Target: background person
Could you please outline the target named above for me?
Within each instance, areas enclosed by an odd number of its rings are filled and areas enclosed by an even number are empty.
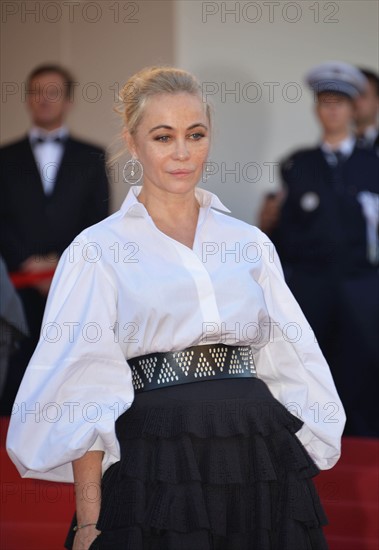
[[[28,334],[28,330],[24,313],[21,301],[9,278],[5,264],[0,255],[0,399],[2,399],[3,391],[8,370],[9,360],[12,354],[16,351],[20,341]]]
[[[356,128],[357,142],[358,146],[379,151],[379,76],[372,71],[361,68],[360,70],[367,80],[367,83],[363,91],[355,98],[355,108],[354,119]]]
[[[271,236],[279,251],[288,283],[304,312],[331,367],[336,384],[347,412],[346,435],[378,436],[378,408],[375,393],[379,357],[377,336],[379,332],[378,315],[379,292],[378,277],[379,159],[372,151],[358,148],[352,130],[355,99],[365,90],[366,80],[356,68],[343,63],[330,62],[314,67],[306,77],[316,99],[315,111],[321,128],[321,143],[313,148],[296,151],[282,164],[281,169],[285,190],[285,197],[275,229]]]
[[[354,101],[353,130],[357,139],[357,147],[379,151],[379,80],[377,74],[371,70],[359,68],[360,71],[366,79],[366,83],[354,97]],[[279,221],[281,208],[285,193],[284,188],[279,191],[268,193],[264,198],[259,212],[258,225],[267,235],[271,235],[277,226]]]
[[[57,65],[42,65],[32,70],[27,80],[27,106],[32,125],[27,136],[0,149],[1,190],[0,233],[0,250],[9,271],[14,274],[27,319],[30,335],[20,346],[20,351],[13,356],[0,409],[2,414],[10,414],[12,404],[25,369],[38,341],[45,304],[52,277],[61,253],[82,229],[106,217],[109,212],[109,193],[104,151],[98,147],[71,137],[64,121],[72,105],[74,81],[68,71]]]

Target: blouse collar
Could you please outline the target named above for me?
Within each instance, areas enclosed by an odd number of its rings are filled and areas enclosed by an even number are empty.
[[[144,205],[138,201],[138,196],[143,186],[132,186],[130,189],[120,209],[125,215],[137,217],[145,217],[149,215]],[[225,207],[218,197],[214,194],[206,190],[199,188],[195,188],[195,195],[200,205],[200,209],[204,209],[207,211],[211,208],[230,213],[229,209]]]

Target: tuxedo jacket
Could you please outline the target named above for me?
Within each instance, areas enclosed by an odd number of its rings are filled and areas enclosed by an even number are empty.
[[[367,229],[362,207],[359,201],[359,193],[366,191],[379,194],[379,158],[373,151],[355,148],[350,157],[337,168],[331,167],[327,162],[321,148],[302,150],[291,155],[280,167],[287,194],[282,210],[279,224],[272,237],[284,265],[316,273],[333,272],[342,276],[361,273],[376,268],[367,261]]]
[[[45,194],[39,172],[28,137],[0,148],[0,179],[1,191],[0,250],[10,271],[15,271],[25,259],[34,254],[42,255],[54,252],[61,254],[79,232],[107,216],[109,212],[109,189],[105,166],[105,154],[103,150],[85,142],[68,137],[64,144],[64,151],[57,175],[53,192],[49,196]]]

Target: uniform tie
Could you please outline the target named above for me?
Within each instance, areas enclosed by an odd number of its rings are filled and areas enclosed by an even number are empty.
[[[333,187],[338,194],[344,193],[344,186],[342,174],[342,168],[347,158],[340,150],[336,150],[327,154],[327,161],[331,169],[330,176],[330,181]]]
[[[344,162],[346,160],[346,156],[339,150],[335,151],[334,150],[334,154],[336,161],[335,167],[336,166],[341,166]]]

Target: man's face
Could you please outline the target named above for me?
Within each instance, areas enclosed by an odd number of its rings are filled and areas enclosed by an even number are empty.
[[[353,107],[352,100],[348,97],[344,95],[330,92],[319,93],[317,98],[316,111],[317,115],[324,130],[331,133],[340,133],[348,131],[353,118]]]
[[[48,72],[35,77],[30,83],[27,98],[27,107],[32,119],[33,124],[47,130],[52,130],[62,125],[70,105],[66,84],[62,76],[58,73],[52,72]]]
[[[361,126],[368,126],[374,124],[376,124],[379,111],[379,97],[376,90],[374,83],[368,80],[366,88],[364,92],[359,95],[355,101],[355,110],[354,117],[357,124]]]

